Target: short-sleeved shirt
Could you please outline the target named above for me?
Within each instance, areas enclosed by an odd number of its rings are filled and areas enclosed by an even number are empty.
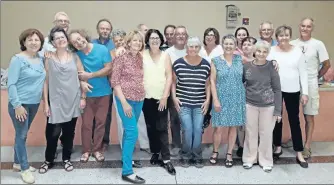
[[[103,69],[105,64],[111,62],[112,60],[110,53],[106,47],[102,45],[93,43],[93,47],[91,51],[91,52],[86,55],[82,51],[78,51],[77,54],[79,57],[83,65],[85,71],[91,73],[96,72],[102,69]],[[99,97],[109,95],[113,92],[112,91],[107,75],[102,77],[97,77],[89,79],[88,82],[91,86],[93,86],[92,92],[87,92],[87,97]]]
[[[176,48],[174,47],[176,46],[173,46],[169,48],[165,51],[170,57],[172,64],[177,60],[180,58],[185,57],[187,55],[186,50],[185,48],[181,50],[180,50]]]
[[[94,39],[93,41],[92,39],[92,43],[100,44],[103,45],[108,48],[109,52],[110,51],[116,48],[115,47],[115,46],[112,40],[110,39],[106,40],[104,43],[100,42],[102,41],[98,39]]]
[[[320,66],[320,64],[329,59],[329,56],[325,46],[323,42],[319,40],[312,38],[307,41],[303,41],[298,38],[298,39],[294,40],[290,42],[291,44],[301,48],[301,49],[305,56],[307,65],[308,77],[308,81],[309,83],[318,84],[318,74]]]

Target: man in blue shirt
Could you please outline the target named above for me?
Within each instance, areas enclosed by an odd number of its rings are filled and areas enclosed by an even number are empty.
[[[270,46],[276,46],[278,44],[276,40],[272,38],[272,37],[274,33],[274,28],[272,23],[268,21],[266,21],[262,23],[261,22],[259,30],[260,38],[257,40],[262,40],[266,41],[272,45]]]
[[[107,19],[102,19],[100,20],[99,20],[96,26],[97,31],[99,35],[99,38],[92,40],[92,43],[104,45],[108,50],[109,52],[116,48],[111,38],[111,33],[113,28],[111,22]],[[103,138],[102,149],[103,151],[107,151],[106,150],[109,145],[110,141],[110,127],[112,119],[111,118],[112,113],[110,112],[112,111],[113,95],[111,94],[110,96],[107,117],[105,121],[105,133]],[[93,128],[95,128],[95,118],[93,121]]]

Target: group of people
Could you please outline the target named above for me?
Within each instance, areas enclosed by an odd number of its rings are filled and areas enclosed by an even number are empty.
[[[145,24],[139,24],[137,29],[127,33],[121,29],[113,29],[111,22],[107,19],[101,19],[95,26],[100,37],[94,40],[82,29],[69,30],[70,20],[66,12],[57,12],[54,19],[55,26],[45,39],[38,29],[30,29],[23,31],[19,38],[21,52],[14,55],[9,64],[8,89],[9,99],[8,110],[15,129],[15,148],[13,169],[20,171],[23,182],[34,183],[35,179],[31,172],[36,170],[28,164],[26,149],[26,137],[41,102],[47,120],[45,136],[47,143],[45,154],[45,160],[39,169],[39,173],[46,173],[54,164],[58,140],[61,140],[63,166],[66,171],[73,171],[71,156],[77,118],[82,117],[81,133],[82,151],[81,162],[88,162],[90,155],[100,162],[104,162],[104,155],[110,140],[111,108],[114,103],[117,113],[118,134],[122,151],[122,180],[134,183],[145,183],[145,179],[134,174],[133,167],[141,167],[140,161],[134,161],[132,157],[138,138],[141,150],[152,153],[150,164],[163,166],[170,174],[175,175],[176,171],[171,161],[171,156],[180,155],[183,168],[193,165],[199,168],[204,167],[201,146],[203,129],[211,122],[213,129],[213,151],[209,162],[216,165],[223,128],[228,128],[228,144],[225,163],[225,167],[233,167],[232,151],[236,143],[239,147],[237,155],[242,158],[244,169],[250,169],[256,162],[267,172],[271,172],[273,167],[273,158],[278,158],[282,153],[281,145],[282,137],[282,104],[284,100],[288,116],[297,163],[304,168],[309,167],[306,159],[311,156],[311,144],[314,127],[314,116],[318,114],[319,104],[318,79],[326,73],[330,66],[328,54],[323,43],[311,36],[314,26],[313,18],[305,18],[300,22],[299,29],[300,35],[298,39],[291,41],[292,28],[283,24],[275,30],[271,22],[263,22],[259,29],[260,38],[251,37],[245,27],[238,28],[234,35],[228,34],[221,38],[216,28],[205,29],[202,42],[198,37],[189,36],[185,26],[167,25],[162,33],[157,29],[149,29]],[[302,102],[306,125],[306,142],[303,144],[298,107]],[[170,148],[168,135],[169,119],[172,136],[172,147]]]

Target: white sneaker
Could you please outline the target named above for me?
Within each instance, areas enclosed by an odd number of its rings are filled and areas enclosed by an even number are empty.
[[[21,177],[24,182],[28,184],[33,184],[35,181],[35,179],[33,175],[30,170],[26,170],[22,172],[21,173]]]
[[[253,165],[254,164],[248,163],[244,163],[243,166],[244,169],[251,169]]]
[[[15,164],[14,162],[13,166],[13,170],[17,172],[21,171],[21,167],[20,164]],[[36,170],[36,168],[35,168],[31,166],[30,165],[29,169],[31,172],[35,172]]]
[[[265,172],[270,173],[272,170],[272,166],[264,166],[263,169]]]

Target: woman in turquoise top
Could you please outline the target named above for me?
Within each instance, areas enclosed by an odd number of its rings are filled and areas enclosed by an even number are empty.
[[[237,46],[237,41],[235,37],[231,35],[228,35],[222,38],[222,43],[224,51],[223,55],[213,58],[211,65],[211,88],[213,101],[212,120],[212,126],[214,129],[213,137],[214,145],[213,154],[209,161],[213,164],[217,164],[218,151],[217,153],[221,141],[222,127],[228,127],[228,149],[225,163],[226,167],[233,167],[232,153],[237,133],[237,127],[245,125],[245,108],[246,102],[245,93],[245,89],[242,81],[243,71],[242,56],[233,54]]]
[[[27,158],[26,145],[27,134],[33,120],[38,110],[42,95],[42,91],[46,73],[44,69],[43,60],[37,53],[41,50],[44,42],[44,38],[41,32],[35,29],[29,29],[24,31],[23,31],[19,37],[19,41],[22,52],[14,55],[11,59],[8,71],[8,94],[9,100],[8,107],[8,111],[13,123],[15,131],[14,160],[13,168],[17,171],[21,171],[22,180],[27,183],[34,183],[35,179],[31,172],[37,170],[29,166]]]

